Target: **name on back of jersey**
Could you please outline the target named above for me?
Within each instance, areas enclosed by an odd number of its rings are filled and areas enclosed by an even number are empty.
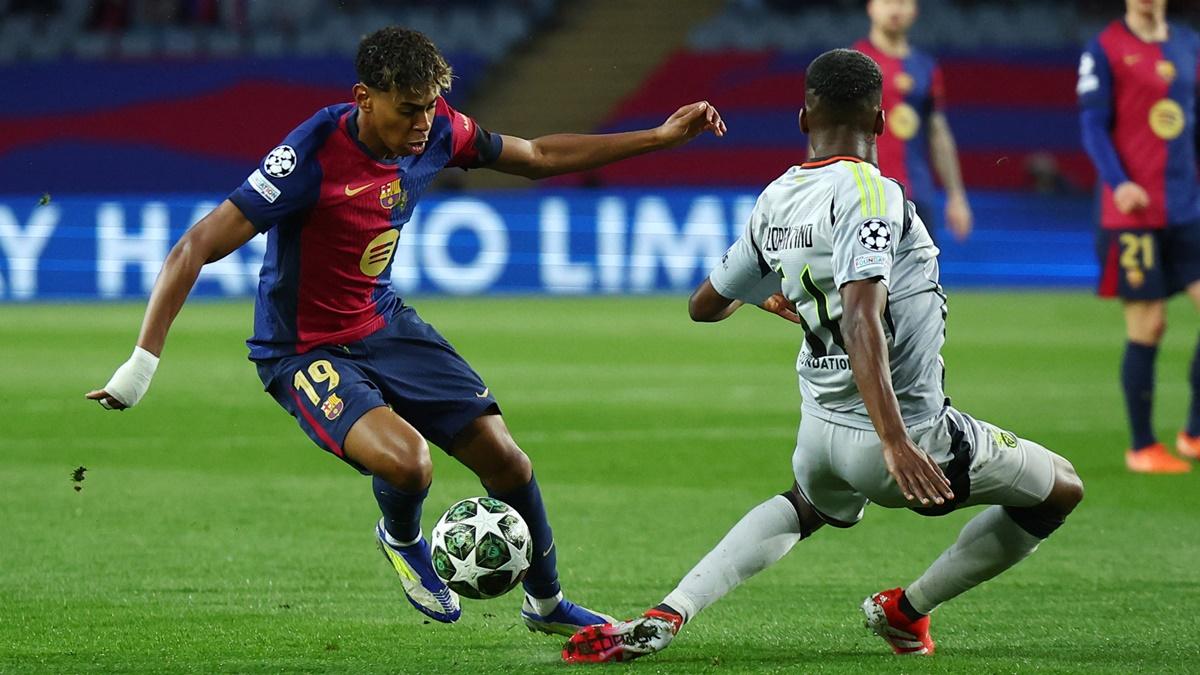
[[[763,251],[770,252],[800,248],[811,248],[813,244],[813,225],[808,224],[797,227],[791,226],[787,227],[773,226],[767,228],[763,238]]]

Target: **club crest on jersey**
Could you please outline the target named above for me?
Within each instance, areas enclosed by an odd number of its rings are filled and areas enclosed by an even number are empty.
[[[342,413],[344,409],[344,401],[336,394],[330,394],[328,398],[321,404],[321,409],[328,420],[332,421],[337,419]]]
[[[894,77],[894,84],[897,90],[902,94],[908,94],[913,88],[915,83],[913,77],[906,72],[899,72]]]
[[[879,219],[870,219],[860,224],[858,233],[860,244],[869,251],[878,252],[888,251],[891,246],[891,238],[890,229],[887,223]]]
[[[1155,65],[1155,70],[1159,77],[1163,79],[1165,82],[1170,83],[1176,78],[1176,68],[1172,61],[1164,60],[1158,60]]]
[[[402,209],[406,206],[407,200],[407,193],[402,187],[400,178],[383,185],[380,192],[380,203],[383,208],[388,210],[392,210],[397,208]]]

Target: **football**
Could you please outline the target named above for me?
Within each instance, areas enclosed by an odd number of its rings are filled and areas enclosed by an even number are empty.
[[[532,551],[531,537],[526,523],[514,509],[502,501],[489,497],[473,497],[456,502],[441,517],[432,530],[432,562],[436,572],[452,590],[464,597],[476,599],[494,598],[506,593],[522,581],[529,568]]]

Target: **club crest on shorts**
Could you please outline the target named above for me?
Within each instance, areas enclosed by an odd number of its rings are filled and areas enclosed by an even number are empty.
[[[407,193],[402,187],[400,178],[383,185],[380,192],[380,203],[383,208],[389,210],[398,208],[403,210],[407,202]]]
[[[868,250],[875,252],[889,251],[891,244],[890,228],[887,223],[879,219],[872,219],[866,221],[859,226],[859,240],[861,245]]]
[[[1018,448],[1018,438],[1011,432],[1000,429],[993,429],[992,433],[997,445],[1013,449]]]
[[[321,409],[328,420],[332,421],[337,419],[342,413],[344,409],[344,401],[336,394],[330,394],[326,400],[321,405]]]

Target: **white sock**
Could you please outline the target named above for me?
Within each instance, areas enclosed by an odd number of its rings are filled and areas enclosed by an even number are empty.
[[[1033,553],[1042,540],[1028,533],[1007,515],[1002,506],[991,506],[968,522],[953,545],[948,549],[915,581],[906,588],[905,593],[913,608],[927,615],[941,604],[1005,571]]]
[[[685,576],[663,602],[681,613],[685,622],[721,598],[739,584],[782,558],[801,539],[799,519],[790,501],[782,496],[776,496],[751,509],[700,562]]]
[[[394,548],[411,546],[419,542],[421,538],[421,534],[419,532],[416,538],[408,542],[401,542],[393,537],[385,529],[384,531],[385,540],[387,544]]]
[[[543,599],[535,598],[527,593],[525,595],[526,603],[529,605],[533,612],[541,616],[545,616],[549,614],[556,608],[563,598],[563,594],[560,590],[555,596]]]

